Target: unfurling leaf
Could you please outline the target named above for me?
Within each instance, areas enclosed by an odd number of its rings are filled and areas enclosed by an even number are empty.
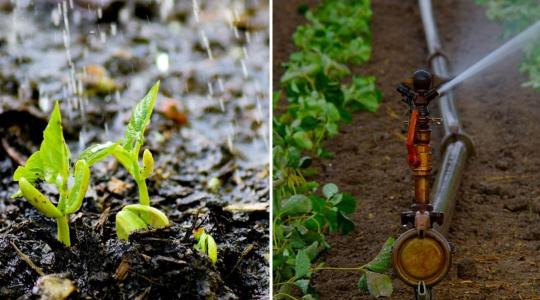
[[[154,166],[154,160],[151,153],[148,149],[145,149],[143,153],[143,167],[140,171],[141,173],[141,177],[144,179],[148,178],[151,174],[153,170]]]
[[[21,191],[23,195],[28,201],[32,205],[40,212],[47,217],[54,218],[59,218],[63,216],[63,214],[40,192],[30,183],[23,177],[19,181],[19,186]]]
[[[122,145],[127,151],[138,156],[140,148],[144,141],[144,132],[146,127],[149,123],[150,119],[157,96],[160,83],[158,80],[144,98],[137,104],[132,113],[125,135]]]
[[[213,237],[207,234],[207,239],[208,255],[213,265],[214,264],[215,265],[217,261],[217,245]]]
[[[70,214],[79,210],[81,206],[87,190],[89,184],[90,176],[90,170],[88,165],[86,161],[82,160],[78,160],[75,166],[74,175],[74,183],[69,193],[67,206],[65,214]]]
[[[146,205],[138,204],[126,205],[116,216],[116,229],[118,238],[122,240],[127,240],[129,236],[133,231],[145,229],[151,226],[153,228],[161,228],[169,226],[169,221],[165,214],[157,209]]]
[[[199,252],[207,254],[211,262],[215,265],[217,261],[217,257],[218,253],[217,245],[213,237],[205,232],[205,229],[202,227],[193,231],[194,236],[198,243],[193,247]]]

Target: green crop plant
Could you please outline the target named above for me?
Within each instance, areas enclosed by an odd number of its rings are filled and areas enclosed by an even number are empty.
[[[19,191],[11,197],[18,197],[22,196],[41,213],[45,216],[57,220],[57,239],[69,248],[71,244],[69,226],[69,215],[79,210],[89,184],[90,174],[90,166],[96,161],[88,161],[81,157],[74,165],[73,169],[70,164],[71,155],[63,136],[61,121],[61,115],[58,102],[56,102],[48,123],[43,134],[43,140],[39,149],[29,157],[24,166],[19,166],[13,176],[13,180],[19,183]],[[59,194],[59,199],[56,206],[44,195],[36,187],[40,181],[44,181],[55,186]]]
[[[217,261],[218,250],[217,245],[213,237],[205,232],[205,229],[202,227],[193,231],[193,234],[197,243],[194,247],[196,250],[207,255],[214,266]]]
[[[138,189],[140,205],[129,205],[125,207],[116,216],[116,226],[117,234],[120,239],[127,240],[130,233],[136,230],[147,229],[148,227],[159,228],[165,227],[169,225],[169,221],[165,215],[157,209],[150,207],[150,200],[146,180],[152,173],[154,165],[154,161],[151,152],[147,149],[143,150],[142,165],[139,164],[139,157],[140,149],[144,142],[144,133],[146,128],[149,123],[158,93],[160,83],[158,81],[135,107],[132,113],[123,139],[115,144],[111,149],[110,152],[124,167],[133,177]]]
[[[116,224],[117,236],[123,240],[127,240],[130,233],[136,230],[146,229],[150,227],[157,228],[167,227],[169,223],[167,216],[155,208],[150,207],[150,200],[146,180],[152,173],[154,166],[154,160],[151,152],[147,149],[143,150],[142,161],[142,166],[139,162],[140,149],[144,142],[144,133],[147,126],[149,124],[159,89],[159,80],[135,107],[132,113],[123,139],[115,143],[109,142],[92,146],[80,155],[83,157],[87,156],[94,160],[101,159],[109,155],[114,156],[133,178],[138,188],[139,200],[139,205],[129,205],[124,207],[116,216]]]
[[[347,63],[362,63],[368,60],[371,54],[371,33],[369,27],[371,14],[370,1],[324,0],[311,12],[304,6],[298,10],[306,15],[308,23],[297,28],[293,40],[299,51],[292,53],[288,61],[283,64],[285,71],[281,79],[281,90],[275,93],[273,99],[274,116],[273,121],[273,276],[274,299],[295,299],[293,289],[300,290],[304,295],[303,299],[312,299],[316,293],[310,286],[311,275],[323,267],[320,263],[318,267],[312,267],[317,261],[321,252],[330,248],[325,236],[332,232],[349,233],[355,226],[348,216],[354,212],[357,201],[351,195],[341,192],[335,184],[326,184],[320,189],[320,184],[309,178],[318,171],[310,166],[314,157],[328,158],[334,155],[323,148],[324,141],[338,134],[341,123],[352,121],[352,111],[376,111],[382,96],[375,86],[375,77],[352,75]],[[355,269],[365,274],[367,282],[372,286],[371,293],[377,296],[375,277],[383,278],[384,283],[388,283],[387,276],[363,266]]]

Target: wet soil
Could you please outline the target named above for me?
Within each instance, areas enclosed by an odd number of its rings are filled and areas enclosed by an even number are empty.
[[[456,247],[452,268],[448,276],[435,290],[436,299],[539,299],[540,291],[539,261],[540,257],[540,213],[538,209],[539,193],[537,186],[539,180],[540,160],[537,156],[539,144],[539,127],[536,116],[540,113],[540,95],[519,85],[527,79],[517,71],[520,55],[516,55],[457,89],[456,97],[464,128],[475,139],[477,156],[469,160],[462,183],[448,238]],[[383,93],[383,101],[377,113],[355,113],[351,124],[343,126],[339,134],[326,147],[336,154],[335,158],[322,161],[319,182],[335,182],[343,190],[353,193],[359,200],[359,207],[353,218],[357,226],[354,232],[346,236],[333,235],[328,239],[332,249],[322,257],[330,267],[360,266],[374,257],[387,237],[401,234],[399,214],[410,205],[413,194],[412,178],[405,162],[404,136],[406,129],[403,125],[406,115],[395,89],[397,83],[419,67],[427,67],[424,35],[416,2],[389,1],[373,1],[373,57],[366,65],[353,69],[355,73],[376,75],[378,86]],[[499,45],[501,29],[486,18],[484,10],[470,1],[436,1],[435,12],[444,46],[456,71],[460,71]],[[359,274],[324,271],[314,277],[314,286],[322,299],[370,299],[357,289]],[[290,35],[274,39],[274,48],[286,49],[274,55],[274,70],[279,62],[287,59],[291,45]],[[409,299],[413,296],[412,289],[394,279],[394,299]],[[288,28],[279,30],[292,33],[302,19],[282,17],[279,25]],[[292,1],[282,5],[295,7],[306,1]],[[437,150],[437,137],[433,144]],[[289,7],[283,11],[295,11]]]
[[[17,1],[15,6],[8,3],[0,6],[1,25],[7,27],[0,37],[0,299],[39,298],[40,290],[34,287],[40,275],[25,259],[25,255],[46,274],[60,273],[73,282],[77,289],[71,299],[268,299],[269,270],[268,201],[268,90],[268,6],[266,1],[197,1],[199,9],[194,11],[192,1],[162,1],[163,8],[146,1],[52,1]],[[157,80],[161,80],[161,89],[143,147],[151,150],[155,160],[154,174],[147,180],[152,205],[165,213],[173,224],[169,228],[133,234],[128,242],[118,241],[114,229],[115,214],[126,204],[137,203],[136,185],[130,175],[111,158],[93,166],[91,184],[81,210],[71,216],[71,248],[67,249],[57,242],[55,222],[42,216],[23,199],[9,199],[17,188],[11,177],[15,168],[39,147],[42,132],[54,100],[60,100],[65,137],[74,158],[90,144],[120,139],[133,106]],[[213,266],[207,256],[195,251],[192,230],[202,226],[217,241],[219,261]],[[219,178],[222,184],[216,193],[207,185],[211,178]],[[56,190],[42,184],[43,191],[53,202],[57,197]],[[63,11],[67,12],[69,32],[63,18]]]

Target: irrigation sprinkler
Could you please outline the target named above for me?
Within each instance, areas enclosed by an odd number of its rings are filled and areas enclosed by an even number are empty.
[[[407,150],[407,162],[413,173],[415,185],[414,201],[410,211],[402,212],[401,217],[402,225],[411,228],[401,235],[395,242],[392,256],[394,269],[401,280],[416,289],[416,295],[429,300],[431,293],[431,288],[445,277],[451,265],[451,248],[445,237],[439,232],[433,229],[434,224],[442,225],[444,221],[444,213],[434,210],[430,200],[430,184],[432,167],[431,148],[431,124],[440,122],[439,118],[432,118],[428,107],[429,103],[438,97],[437,87],[443,82],[439,77],[435,76],[424,70],[417,70],[412,77],[405,80],[400,84],[397,90],[403,97],[402,101],[407,104],[409,111],[408,129],[406,142]]]

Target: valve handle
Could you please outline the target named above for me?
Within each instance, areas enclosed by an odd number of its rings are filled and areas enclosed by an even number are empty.
[[[415,108],[411,112],[410,118],[408,124],[408,128],[406,145],[408,153],[407,158],[408,163],[410,167],[414,168],[419,166],[420,162],[417,151],[414,145],[414,140],[416,129],[416,125],[418,117],[418,112]]]

